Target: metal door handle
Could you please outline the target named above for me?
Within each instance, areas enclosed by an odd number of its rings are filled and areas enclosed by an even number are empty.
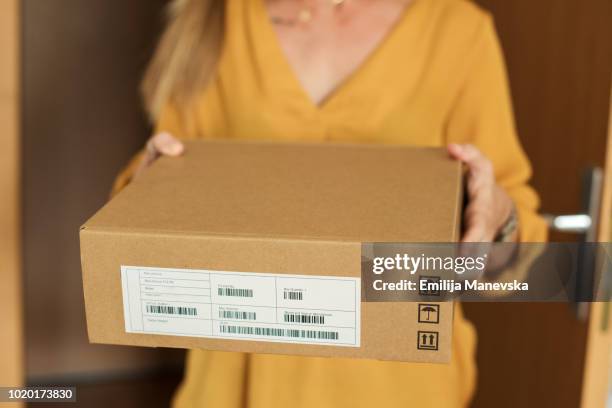
[[[583,212],[578,214],[564,215],[558,215],[544,214],[543,216],[547,221],[550,229],[557,231],[564,232],[575,233],[583,235],[580,241],[587,242],[594,242],[597,238],[597,228],[599,219],[599,215],[603,182],[603,170],[599,167],[595,167],[587,170],[584,175],[583,182],[582,202]]]
[[[546,214],[544,216],[550,228],[556,231],[581,234],[585,234],[589,232],[593,224],[591,216],[587,214],[559,215],[555,216]]]
[[[550,229],[557,231],[580,234],[578,257],[579,267],[576,288],[576,299],[588,299],[593,292],[596,277],[597,253],[590,244],[580,245],[586,243],[597,241],[599,219],[603,182],[603,170],[597,166],[586,171],[583,180],[582,202],[583,212],[578,214],[566,215],[556,215],[544,214]],[[578,302],[572,305],[576,316],[580,320],[586,320],[589,313],[589,304],[584,302]]]

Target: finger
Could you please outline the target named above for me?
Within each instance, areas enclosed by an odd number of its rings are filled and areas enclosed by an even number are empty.
[[[485,242],[485,227],[484,223],[478,222],[474,222],[466,229],[462,238],[462,242],[466,243],[475,242]]]
[[[159,155],[151,143],[151,139],[145,146],[145,148],[142,157],[139,162],[135,170],[133,178],[135,179],[147,168],[152,164]]]
[[[483,154],[472,144],[462,144],[450,143],[447,147],[448,152],[454,157],[462,161],[466,162],[470,162],[476,159]]]
[[[136,178],[147,168],[161,155],[176,156],[182,154],[184,150],[183,144],[171,135],[168,133],[163,132],[151,137],[146,143],[143,156],[136,169],[134,175],[134,179]]]
[[[488,208],[483,207],[484,202],[481,200],[476,200],[469,204],[465,210],[464,215],[464,220],[466,228],[461,242],[488,242],[493,238],[493,234],[490,230],[487,220],[488,219],[487,214]]]
[[[495,178],[492,164],[477,148],[472,145],[464,145],[450,144],[448,147],[449,154],[453,157],[464,162],[468,168],[467,179],[467,185],[469,196],[473,198],[481,192],[485,192],[493,186],[495,182]]]
[[[469,174],[466,183],[467,191],[470,202],[477,202],[487,206],[491,205],[493,201],[493,195],[495,184],[494,178],[488,176],[480,173]]]
[[[463,157],[464,155],[462,147],[462,145],[455,143],[451,143],[447,145],[447,150],[450,156],[458,160],[463,161]]]
[[[150,139],[150,145],[158,154],[170,156],[177,156],[181,155],[184,151],[184,145],[180,141],[170,134],[166,132],[162,132],[157,134]]]
[[[469,144],[463,146],[462,150],[464,154],[465,160],[464,160],[468,167],[471,173],[475,175],[492,176],[493,172],[492,163],[474,146]]]
[[[159,155],[159,153],[153,143],[153,139],[151,137],[145,146],[144,156],[143,157],[142,164],[146,166],[147,166],[153,162]]]
[[[473,145],[469,144],[460,145],[451,143],[447,147],[448,152],[452,157],[465,163],[472,174],[478,174],[493,175],[493,170],[492,163],[480,151],[480,150]]]

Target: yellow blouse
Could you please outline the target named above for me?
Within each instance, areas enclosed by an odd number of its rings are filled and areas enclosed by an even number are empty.
[[[544,241],[546,234],[545,224],[536,214],[538,196],[526,185],[531,172],[529,163],[517,139],[503,59],[490,15],[465,0],[414,0],[397,24],[374,53],[320,105],[315,105],[301,86],[284,55],[268,17],[263,0],[227,0],[227,23],[225,44],[215,79],[191,109],[179,112],[170,105],[163,110],[157,128],[181,138],[220,138],[381,143],[427,146],[443,146],[450,142],[475,144],[493,161],[497,181],[512,197],[518,209],[521,241]],[[190,350],[184,382],[173,400],[176,407],[322,408],[329,407],[448,407],[465,406],[473,394],[476,373],[474,359],[476,337],[472,325],[462,317],[461,307],[455,313],[452,361],[449,365],[418,364],[346,359],[315,358],[217,352]],[[127,183],[134,168],[134,163],[118,178],[116,189]]]

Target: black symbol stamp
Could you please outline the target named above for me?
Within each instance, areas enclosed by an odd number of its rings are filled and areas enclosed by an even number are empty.
[[[440,285],[440,277],[434,276],[420,276],[419,283],[419,294],[422,296],[440,296],[439,283]],[[429,285],[430,283],[436,285]],[[421,286],[425,284],[425,287]]]
[[[439,324],[439,317],[440,305],[434,304],[422,303],[418,303],[418,323],[424,323]]]
[[[417,334],[418,338],[417,339],[417,349],[424,350],[438,350],[438,332],[428,331],[418,331]]]

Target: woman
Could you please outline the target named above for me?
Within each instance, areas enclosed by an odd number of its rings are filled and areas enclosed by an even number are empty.
[[[536,214],[537,197],[527,184],[531,169],[516,136],[503,61],[490,16],[465,0],[176,0],[172,7],[172,18],[144,80],[144,95],[158,132],[117,180],[116,190],[143,171],[158,155],[180,156],[184,148],[178,139],[215,138],[327,141],[447,146],[450,155],[468,166],[468,204],[464,216],[464,241],[520,240],[537,241],[544,239],[545,227]],[[458,306],[455,317],[452,363],[441,365],[229,353],[190,350],[185,379],[174,401],[176,407],[372,407],[451,407],[468,405],[475,385],[475,333]]]

